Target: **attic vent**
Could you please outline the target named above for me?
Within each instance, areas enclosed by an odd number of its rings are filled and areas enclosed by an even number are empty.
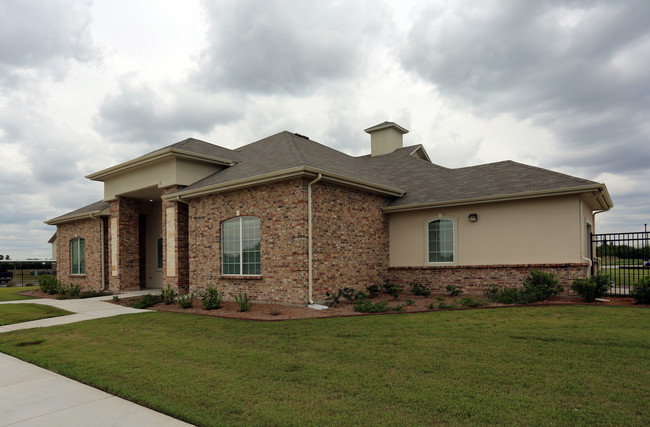
[[[294,135],[308,140],[311,139],[308,136],[302,135],[298,133],[294,133]]]

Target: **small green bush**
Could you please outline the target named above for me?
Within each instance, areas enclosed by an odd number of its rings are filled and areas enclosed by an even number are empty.
[[[65,285],[60,283],[57,290],[60,297],[78,298],[81,292],[81,286],[72,284]],[[62,298],[60,299],[66,299]]]
[[[329,306],[333,306],[340,303],[341,297],[353,303],[360,302],[368,299],[368,295],[362,291],[355,291],[354,289],[347,287],[339,289],[337,293],[326,292],[326,299],[325,304]]]
[[[223,292],[218,291],[217,287],[209,286],[200,293],[200,297],[204,308],[207,310],[218,309],[221,305],[223,297]]]
[[[459,303],[461,306],[468,307],[477,307],[485,305],[485,304],[482,300],[467,296],[460,299]]]
[[[638,304],[650,304],[650,276],[646,276],[633,286],[629,294],[635,299]]]
[[[59,281],[54,276],[48,275],[41,275],[38,279],[39,286],[42,292],[51,295],[58,293]]]
[[[379,286],[377,285],[371,285],[366,288],[369,297],[373,298],[379,295],[379,294],[381,290]]]
[[[383,285],[383,287],[386,293],[392,296],[396,299],[400,296],[402,290],[399,286],[392,283],[391,283],[389,279],[385,279]]]
[[[534,270],[530,272],[529,276],[526,277],[523,283],[523,290],[530,295],[530,299],[534,301],[542,301],[548,299],[549,297],[557,295],[563,289],[558,280],[553,273],[548,273]]]
[[[177,295],[177,293],[172,287],[168,285],[167,287],[161,290],[161,294],[160,296],[162,300],[166,305],[170,305],[174,302]]]
[[[191,292],[189,294],[183,295],[179,295],[177,299],[179,303],[180,306],[185,309],[190,308],[192,307],[194,298],[194,294],[195,293]]]
[[[411,284],[412,292],[413,294],[417,296],[422,296],[427,297],[431,294],[431,290],[426,286],[421,284],[422,283],[413,283]]]
[[[252,307],[253,303],[249,298],[246,293],[241,294],[241,293],[237,295],[235,295],[235,300],[237,304],[240,311],[241,312],[245,312],[249,311]]]
[[[544,300],[559,293],[562,289],[558,279],[553,274],[537,271],[532,271],[528,277],[524,280],[522,288],[508,287],[499,288],[495,285],[490,286],[484,293],[490,301],[505,304],[527,304]]]
[[[416,303],[415,302],[415,301],[411,299],[406,299],[405,303],[407,305],[405,306],[410,306]]]
[[[579,278],[574,280],[571,285],[571,289],[574,290],[588,302],[594,302],[596,298],[599,298],[605,295],[610,289],[610,277],[603,272],[599,272],[598,274],[587,278]]]
[[[459,296],[462,292],[462,291],[458,286],[454,285],[447,285],[445,289],[446,289],[450,296],[454,297]]]
[[[389,310],[387,302],[381,301],[374,303],[368,300],[361,302],[354,305],[354,310],[358,312],[367,313],[376,313],[385,312]]]
[[[454,303],[447,303],[443,301],[444,302],[439,302],[438,307],[440,309],[453,309],[457,308],[457,305]]]
[[[149,307],[153,306],[163,301],[161,295],[155,295],[147,294],[142,297],[134,302],[131,306],[138,309],[145,309]]]

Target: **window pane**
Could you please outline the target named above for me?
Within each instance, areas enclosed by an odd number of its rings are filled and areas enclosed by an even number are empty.
[[[260,274],[260,219],[253,217],[238,217],[226,221],[222,223],[222,270],[223,274]]]
[[[454,235],[453,230],[454,224],[452,220],[443,219],[441,220],[435,220],[429,223],[428,228],[428,236],[429,240],[428,255],[429,262],[454,262]]]
[[[78,250],[77,239],[73,239],[70,243],[71,263],[71,274],[79,274],[78,271],[78,265],[79,261],[78,257],[79,255]]]
[[[85,239],[79,239],[79,274],[85,274]]]
[[[163,241],[162,237],[157,240],[157,268],[162,269],[163,267]]]

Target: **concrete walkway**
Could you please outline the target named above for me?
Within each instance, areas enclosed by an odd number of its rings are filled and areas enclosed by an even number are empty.
[[[123,399],[117,397],[0,352],[0,426],[135,426],[188,426],[188,424]],[[104,302],[113,298],[111,296],[74,300],[36,299],[2,302],[0,304],[20,304],[25,303],[51,305],[76,314],[4,326],[0,326],[0,332],[51,326],[93,319],[148,311],[125,307]],[[159,289],[120,293],[120,298],[142,295],[148,293],[160,293]]]
[[[32,299],[2,302],[0,304],[25,304],[23,303],[49,305],[75,313],[75,314],[44,319],[2,326],[0,326],[0,333],[17,330],[52,326],[105,317],[109,317],[124,314],[148,312],[148,310],[135,309],[105,302],[112,299],[112,295],[92,298],[63,300],[51,299]],[[160,290],[153,289],[140,291],[126,292],[119,294],[119,298],[125,298],[147,294],[159,294]]]
[[[60,426],[189,426],[186,423],[125,400],[7,355],[0,352],[0,426],[46,426],[51,427]]]

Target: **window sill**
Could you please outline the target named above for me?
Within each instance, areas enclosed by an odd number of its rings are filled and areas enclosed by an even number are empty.
[[[221,275],[220,277],[221,279],[242,280],[261,280],[264,278],[260,275]]]
[[[86,277],[88,275],[84,274],[70,274],[69,277],[80,278]]]

